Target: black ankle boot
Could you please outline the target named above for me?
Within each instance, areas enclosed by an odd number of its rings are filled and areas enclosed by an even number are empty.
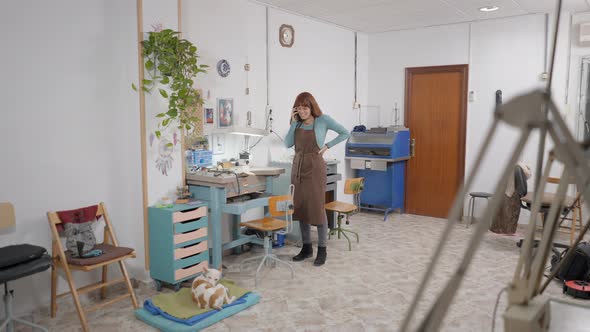
[[[314,262],[315,267],[316,266],[320,266],[324,264],[326,260],[327,256],[326,247],[319,247],[318,245],[318,249],[316,258]]]
[[[312,245],[310,244],[303,244],[301,251],[297,255],[293,257],[293,261],[301,261],[305,259],[313,256],[313,252]]]

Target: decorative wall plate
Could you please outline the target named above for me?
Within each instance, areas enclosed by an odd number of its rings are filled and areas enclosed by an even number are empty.
[[[217,63],[217,68],[218,74],[222,77],[227,77],[229,74],[231,69],[230,65],[227,60],[223,59]]]
[[[290,47],[293,45],[294,41],[294,30],[293,26],[285,24],[284,24],[280,26],[279,31],[279,38],[280,44],[284,47]]]

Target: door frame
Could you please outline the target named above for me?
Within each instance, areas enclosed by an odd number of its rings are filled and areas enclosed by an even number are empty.
[[[412,88],[410,84],[414,74],[459,72],[463,78],[461,89],[460,120],[459,147],[459,158],[458,162],[459,166],[457,170],[458,180],[457,187],[459,192],[464,181],[465,173],[466,136],[467,118],[467,105],[468,83],[469,78],[468,74],[469,64],[459,64],[455,65],[432,66],[420,67],[409,67],[405,68],[405,90],[404,113],[404,126],[409,128],[408,123],[409,115],[411,107],[411,102]],[[407,197],[408,186],[406,181],[404,192],[404,196]],[[407,210],[407,198],[404,201],[404,210]],[[405,177],[407,180],[408,167],[405,167]],[[410,140],[411,138],[411,129],[410,131]]]

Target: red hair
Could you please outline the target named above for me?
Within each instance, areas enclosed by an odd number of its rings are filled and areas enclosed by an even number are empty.
[[[311,93],[307,92],[302,92],[297,96],[293,105],[293,109],[294,108],[301,106],[310,108],[311,111],[311,115],[315,118],[316,118],[322,115],[322,112],[317,102]]]

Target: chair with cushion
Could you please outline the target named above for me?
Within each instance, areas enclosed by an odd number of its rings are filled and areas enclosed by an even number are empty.
[[[292,231],[293,227],[292,214],[293,216],[293,202],[294,186],[290,184],[289,191],[289,195],[275,196],[269,197],[268,203],[270,216],[259,219],[243,222],[242,221],[241,225],[255,230],[264,232],[264,254],[260,256],[248,258],[242,261],[239,268],[242,270],[245,264],[256,260],[261,259],[255,274],[255,286],[258,287],[258,276],[262,267],[269,264],[273,261],[282,264],[290,269],[292,279],[294,274],[293,267],[289,263],[281,259],[276,255],[272,253],[272,242],[274,233],[278,233],[284,235]],[[285,219],[276,219],[282,217]]]
[[[51,279],[51,317],[55,317],[57,310],[56,298],[71,294],[75,305],[84,331],[88,332],[89,328],[85,313],[95,310],[130,297],[134,309],[139,306],[124,263],[124,259],[136,257],[134,249],[119,246],[112,224],[104,204],[102,202],[97,205],[68,211],[48,212],[47,215],[53,238],[52,249],[54,263],[52,268]],[[61,239],[59,229],[64,229],[63,224],[70,222],[77,223],[88,222],[92,219],[103,216],[105,223],[103,242],[94,246],[93,251],[99,251],[103,253],[95,257],[82,258],[72,251],[65,249]],[[104,301],[84,310],[80,301],[80,294],[101,288],[101,299],[106,299],[106,287],[124,281],[128,292],[120,296]],[[75,284],[72,275],[72,270],[87,272],[92,271],[102,267],[102,281],[79,288]],[[63,268],[69,287],[71,291],[61,294],[57,294],[57,268]],[[118,263],[123,278],[107,281],[107,266],[113,263]]]
[[[352,178],[345,181],[344,193],[347,194],[353,195],[353,204],[337,201],[330,202],[325,204],[325,209],[337,213],[337,227],[329,232],[329,236],[330,238],[333,232],[337,232],[338,239],[340,239],[342,234],[348,241],[349,251],[351,251],[351,242],[346,233],[351,233],[355,235],[358,243],[359,241],[359,237],[358,233],[342,227],[342,219],[346,217],[345,223],[349,225],[349,216],[358,212],[360,204],[360,194],[364,188],[364,178],[360,177],[361,178]]]
[[[47,332],[47,329],[31,322],[14,317],[12,310],[12,303],[14,295],[13,291],[8,289],[8,282],[44,271],[50,268],[52,261],[45,248],[28,244],[19,244],[0,247],[0,284],[4,284],[4,304],[5,316],[3,320],[0,320],[0,330],[6,328],[6,331],[11,332],[15,330],[14,326],[14,322],[16,322]],[[0,205],[0,229],[7,228],[14,228],[16,224],[15,219],[14,207],[11,203],[3,202]]]

